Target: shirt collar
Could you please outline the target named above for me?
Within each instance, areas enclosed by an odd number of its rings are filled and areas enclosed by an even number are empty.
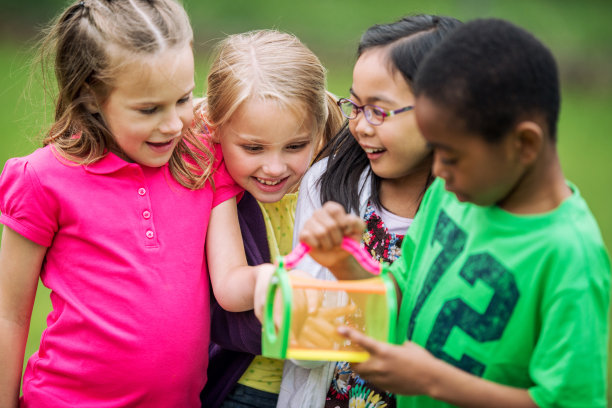
[[[84,167],[87,172],[95,174],[109,174],[118,171],[123,168],[129,166],[140,166],[136,163],[131,163],[124,160],[119,157],[111,152],[106,152],[104,156],[100,159],[92,163],[85,165]]]

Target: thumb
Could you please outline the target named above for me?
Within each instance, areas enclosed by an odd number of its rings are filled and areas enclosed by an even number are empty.
[[[351,341],[351,342],[360,346],[366,351],[372,355],[377,353],[380,347],[381,343],[357,330],[346,326],[341,326],[337,328],[337,332]]]

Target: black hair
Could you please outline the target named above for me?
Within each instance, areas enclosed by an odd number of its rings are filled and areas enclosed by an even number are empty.
[[[411,87],[419,66],[425,55],[451,31],[461,24],[459,20],[447,17],[428,15],[416,15],[405,17],[393,23],[372,26],[362,35],[357,52],[357,58],[369,49],[390,45],[388,57],[391,70],[398,70]],[[321,203],[332,200],[342,204],[347,212],[354,211],[359,213],[360,176],[369,165],[368,158],[351,133],[347,122],[336,136],[328,143],[319,156],[329,155],[326,170],[319,180]],[[376,206],[381,207],[380,198],[381,179],[369,169],[371,184],[371,194],[370,199]],[[432,180],[431,175],[424,186],[423,192]]]
[[[465,126],[465,130],[480,134],[487,142],[494,143],[502,139],[519,121],[538,115],[545,118],[550,139],[555,141],[558,115],[560,107],[560,88],[556,63],[551,51],[527,31],[506,21],[497,19],[478,19],[465,24],[459,28],[427,57],[414,83],[414,96],[425,96],[435,104],[450,111]]]

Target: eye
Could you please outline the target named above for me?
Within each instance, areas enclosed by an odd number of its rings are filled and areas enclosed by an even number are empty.
[[[440,157],[440,162],[444,165],[448,166],[452,166],[456,164],[458,160],[456,158],[448,157]]]
[[[386,115],[384,111],[382,109],[372,105],[367,105],[369,112],[371,116],[370,117],[380,118],[384,118]]]
[[[242,149],[246,151],[251,153],[255,153],[259,152],[263,150],[263,147],[259,145],[241,145]]]
[[[305,142],[294,143],[286,146],[286,149],[290,151],[300,151],[307,147],[310,143],[310,141],[303,141]]]
[[[178,104],[184,104],[190,101],[192,96],[191,94],[188,95],[182,98],[177,101]]]
[[[142,114],[147,115],[150,115],[156,112],[157,111],[157,107],[152,107],[150,108],[146,108],[137,110]]]

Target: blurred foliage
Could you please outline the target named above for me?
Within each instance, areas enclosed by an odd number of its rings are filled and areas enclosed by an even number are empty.
[[[449,15],[465,20],[484,17],[501,17],[514,22],[531,31],[548,45],[560,61],[564,81],[578,87],[599,90],[612,88],[612,48],[609,43],[612,36],[612,2],[608,0],[573,1],[569,0],[458,0],[416,1],[380,0],[376,2],[360,0],[321,0],[299,1],[269,0],[234,0],[230,2],[214,0],[182,0],[191,18],[196,37],[196,50],[206,55],[210,47],[224,35],[259,28],[276,28],[294,33],[313,49],[330,70],[330,74],[344,77],[350,71],[358,38],[363,31],[372,24],[390,22],[406,14],[425,13]],[[20,40],[31,37],[69,2],[61,0],[30,0],[23,2],[0,0],[0,37],[12,37]]]

